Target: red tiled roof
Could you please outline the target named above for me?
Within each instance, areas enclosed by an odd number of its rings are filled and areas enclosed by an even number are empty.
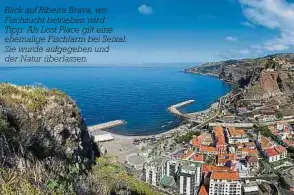
[[[198,137],[194,137],[192,140],[192,145],[198,147],[201,145],[201,141]]]
[[[244,136],[246,134],[244,130],[242,129],[229,128],[229,133],[231,137],[237,137]]]
[[[288,152],[287,151],[283,146],[279,145],[275,147],[275,150],[280,154],[284,152]]]
[[[251,155],[255,156],[259,154],[258,153],[257,149],[243,148],[238,151],[240,151],[248,154]]]
[[[203,152],[217,152],[216,148],[211,146],[201,145],[200,147],[200,151]]]
[[[224,180],[238,180],[240,179],[239,174],[238,172],[234,172],[220,171],[214,171],[213,173],[212,171],[211,179]]]
[[[267,148],[269,149],[265,149],[264,151],[267,155],[267,156],[271,157],[279,155],[279,153],[273,148]]]
[[[286,139],[281,140],[287,145],[289,146],[293,146],[294,145],[294,141],[292,140]]]
[[[191,159],[192,160],[198,162],[204,162],[204,155],[196,154],[197,155],[193,155]]]
[[[217,143],[215,144],[220,145],[225,145],[225,139],[223,131],[223,128],[221,127],[214,127],[214,133],[217,140]]]
[[[205,186],[203,185],[202,185],[199,191],[198,195],[208,195],[208,192]]]
[[[183,160],[187,160],[192,156],[194,152],[192,151],[187,151],[187,152],[182,158]]]
[[[237,156],[235,154],[231,153],[227,154],[219,154],[217,158],[217,163],[221,165],[224,164],[228,163],[227,162],[236,160]]]
[[[216,171],[231,171],[231,169],[227,167],[223,166],[218,166],[206,164],[203,164],[202,167],[202,172],[207,172],[205,173]]]

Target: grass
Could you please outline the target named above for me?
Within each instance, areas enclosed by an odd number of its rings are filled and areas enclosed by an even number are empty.
[[[192,137],[194,136],[198,136],[202,133],[195,131],[191,131],[189,132],[188,132],[184,135],[180,136],[176,138],[175,137],[175,142],[178,143],[187,143],[194,138]]]
[[[45,161],[33,160],[35,161],[26,161],[24,157],[20,154],[12,154],[9,156],[3,156],[3,151],[7,150],[7,148],[3,147],[5,141],[1,140],[0,161],[0,189],[1,195],[8,195],[17,194],[28,195],[59,194],[96,194],[100,195],[113,194],[130,194],[155,195],[160,194],[147,184],[139,180],[127,172],[123,165],[119,164],[111,157],[101,157],[96,159],[96,164],[92,166],[91,170],[85,169],[85,167],[78,164],[72,164],[52,158]],[[19,162],[17,167],[12,167],[6,166],[5,160],[10,158],[17,162]]]
[[[68,168],[55,167],[55,171],[46,169],[44,164],[38,161],[35,165],[31,164],[31,168],[25,171],[21,171],[16,169],[8,169],[0,168],[0,187],[1,195],[21,194],[24,195],[55,194],[80,194],[82,190],[88,194],[119,194],[123,192],[123,194],[133,194],[156,195],[161,194],[153,189],[148,185],[129,174],[127,172],[122,166],[111,161],[109,157],[102,157],[97,159],[97,164],[93,166],[91,171],[80,172],[80,169],[72,165]],[[82,185],[85,189],[81,189]]]
[[[0,86],[0,96],[4,102],[10,105],[21,105],[27,107],[29,111],[39,111],[43,109],[46,104],[54,99],[59,100],[63,99],[67,97],[65,93],[56,89],[54,89],[50,90],[42,86],[37,85],[35,86],[22,86],[22,87],[9,84],[5,83],[1,83]]]

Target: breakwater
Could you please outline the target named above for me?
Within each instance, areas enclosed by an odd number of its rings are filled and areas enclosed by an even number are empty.
[[[179,108],[190,104],[195,102],[195,100],[188,100],[183,102],[170,106],[169,108],[168,106],[168,111],[172,114],[178,117],[183,117],[186,115],[184,114],[183,113],[179,111]]]
[[[108,122],[95,125],[91,126],[88,127],[88,131],[91,132],[99,130],[103,130],[112,128],[118,126],[125,124],[126,124],[126,121],[122,120],[116,120]]]

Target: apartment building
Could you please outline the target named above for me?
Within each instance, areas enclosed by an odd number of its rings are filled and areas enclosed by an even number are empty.
[[[240,180],[239,173],[237,172],[217,171],[213,171],[211,176],[210,178],[209,191],[209,195],[241,195],[242,193],[241,189],[242,185],[241,181]]]
[[[180,190],[180,194],[183,195],[195,195],[198,191],[201,181],[201,164],[199,163],[193,163],[183,162],[180,167],[179,172],[179,177],[180,183],[179,181]]]

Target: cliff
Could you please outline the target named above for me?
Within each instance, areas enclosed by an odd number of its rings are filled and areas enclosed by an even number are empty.
[[[133,174],[111,156],[99,157],[98,149],[88,132],[87,127],[75,102],[63,92],[54,89],[50,90],[40,86],[17,86],[0,82],[0,191],[2,195],[19,194],[92,194],[102,195],[109,194],[144,194],[149,195],[161,194],[136,178]]]
[[[95,148],[83,119],[77,106],[68,96],[62,92],[57,90],[49,90],[42,87],[21,87],[2,83],[0,86],[0,119],[7,127],[1,132],[7,141],[10,148],[16,151],[23,150],[26,156],[33,156],[41,160],[50,157],[55,157],[61,160],[68,160],[74,162],[90,165],[94,159]],[[16,161],[6,162],[12,164],[18,165]]]
[[[194,67],[186,70],[186,72],[202,74],[215,76],[225,81],[235,83],[242,88],[246,88],[250,93],[244,95],[250,96],[250,94],[259,98],[268,98],[274,96],[284,95],[291,96],[294,88],[293,79],[294,54],[276,54],[260,58],[253,59],[233,60],[224,61],[211,63],[207,63],[200,66]],[[247,98],[253,98],[253,96]]]

